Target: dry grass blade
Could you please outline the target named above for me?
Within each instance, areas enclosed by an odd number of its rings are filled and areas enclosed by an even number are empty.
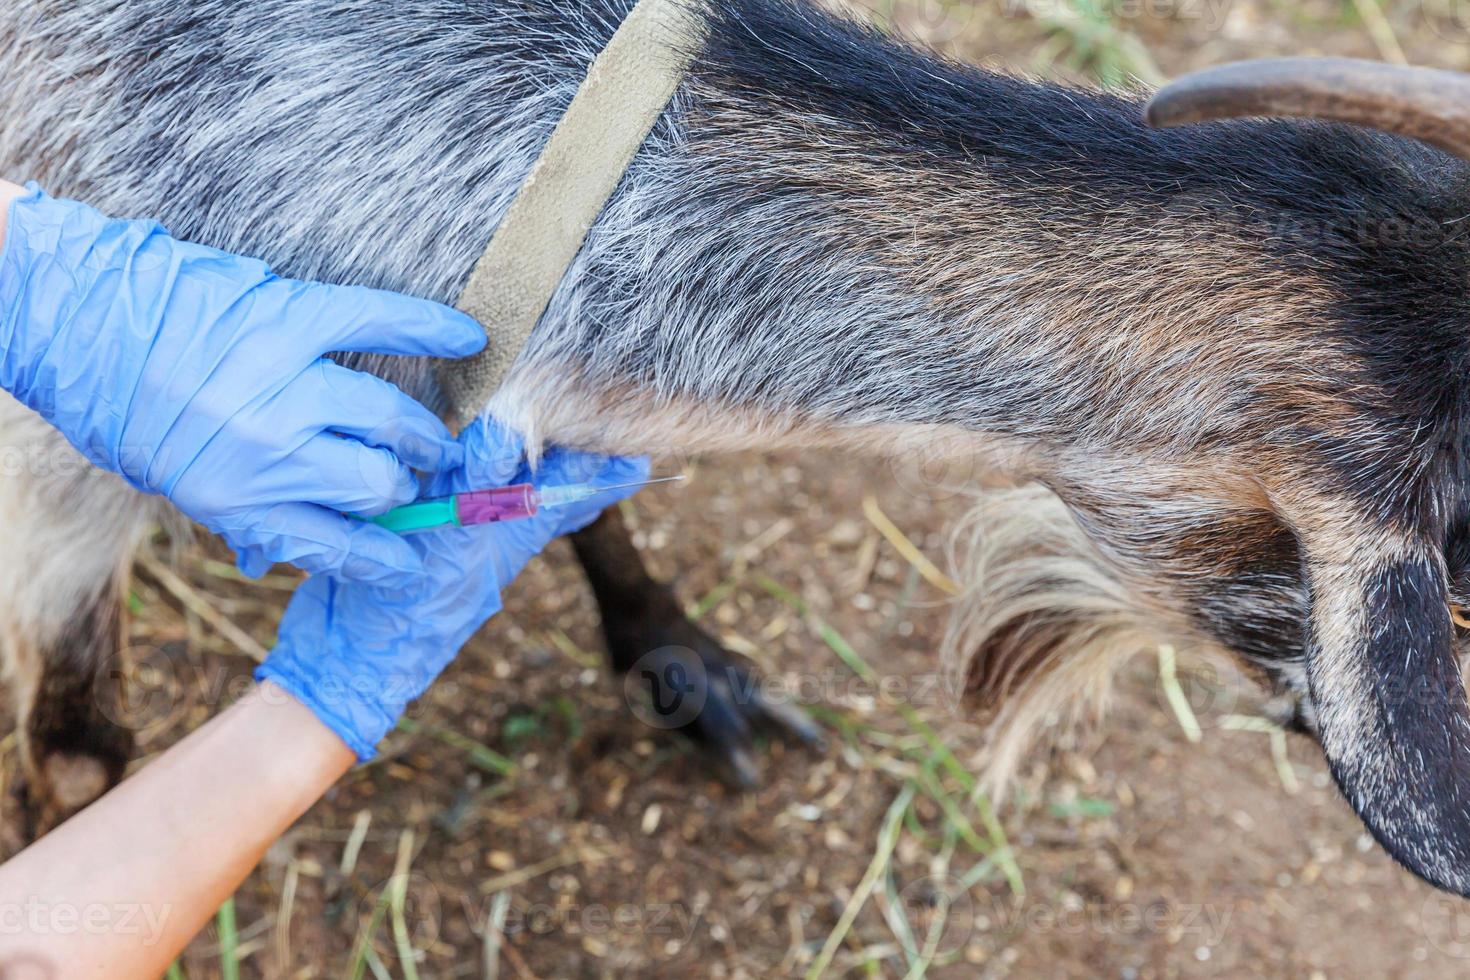
[[[897,940],[906,958],[910,964],[916,963],[920,956],[920,951],[912,930],[904,912],[903,900],[898,891],[895,879],[890,868],[884,876],[884,896],[881,909],[886,922]],[[912,808],[908,815],[912,816]]]
[[[1240,715],[1226,715],[1221,720],[1221,727],[1227,730],[1259,732],[1269,737],[1274,766],[1283,788],[1290,795],[1296,795],[1300,790],[1300,784],[1290,763],[1285,730],[1267,719],[1261,717]]]
[[[924,980],[939,954],[940,945],[949,922],[950,912],[953,906],[953,895],[946,891],[938,897],[937,912],[930,923],[925,936],[924,945],[917,958],[911,962],[910,968],[903,980]],[[936,875],[942,877],[947,873],[948,863],[946,859],[943,870],[936,870]]]
[[[854,648],[834,629],[812,611],[803,599],[765,575],[758,575],[755,580],[756,584],[789,606],[806,620],[823,640],[854,673],[865,681],[872,682],[878,680],[878,674]]]
[[[290,929],[300,871],[300,863],[294,858],[288,863],[279,906],[275,918],[275,956],[278,969],[282,975],[289,975],[291,962],[290,943]]]
[[[406,905],[410,871],[415,839],[412,829],[405,828],[400,835],[393,876],[389,886],[391,918],[395,949],[404,977],[408,980],[418,980],[416,960],[406,922]]]
[[[1393,29],[1377,0],[1354,0],[1355,8],[1384,60],[1393,63],[1403,65],[1408,63],[1408,59]]]
[[[943,914],[936,916],[926,935],[925,945],[919,959],[905,976],[904,980],[924,980],[938,953],[939,945],[948,922],[949,901],[945,899],[942,904]]]
[[[916,794],[916,787],[911,783],[904,786],[888,809],[879,833],[874,854],[865,873],[846,904],[842,913],[819,954],[805,975],[807,980],[814,980],[824,975],[860,912],[887,869],[901,831],[903,819]]]
[[[731,577],[737,580],[743,578],[750,566],[763,552],[789,534],[796,526],[794,521],[783,517],[754,538],[739,547],[732,565]]]
[[[388,911],[389,897],[386,890],[375,904],[368,923],[364,926],[354,946],[353,953],[347,973],[349,980],[361,980],[370,958],[376,958],[371,945]]]
[[[394,980],[391,974],[383,963],[381,959],[373,949],[369,948],[367,956],[367,963],[373,974],[375,980]]]
[[[344,848],[343,854],[339,867],[344,876],[351,876],[355,869],[358,858],[372,821],[372,813],[365,809],[358,812],[354,820],[354,824]]]
[[[513,778],[518,772],[517,766],[512,760],[477,741],[456,731],[425,724],[406,717],[397,722],[397,730],[413,735],[426,734],[449,746],[465,753],[474,765],[505,778]]]
[[[506,873],[483,882],[479,889],[483,895],[513,888],[525,882],[562,868],[582,863],[587,857],[572,848],[532,865]]]
[[[511,902],[511,891],[507,889],[494,894],[483,937],[483,980],[498,980],[500,969],[500,955],[504,925]]]
[[[929,797],[939,805],[945,816],[948,825],[953,827],[971,850],[983,857],[993,852],[994,848],[981,839],[954,799],[943,787],[934,773],[930,763],[920,770],[921,787]]]
[[[865,516],[892,546],[931,584],[953,597],[961,593],[960,586],[928,559],[882,510],[874,497],[869,496],[864,499],[863,508]]]
[[[739,584],[738,580],[732,577],[726,579],[717,585],[697,601],[686,605],[686,615],[693,620],[699,620],[727,599],[735,590]]]
[[[196,566],[208,575],[234,582],[244,583],[254,588],[262,588],[291,593],[298,587],[303,579],[304,573],[293,575],[268,574],[257,578],[249,578],[242,573],[232,564],[212,559],[203,559]]]
[[[1174,648],[1167,644],[1161,644],[1157,651],[1159,666],[1160,683],[1168,702],[1188,740],[1192,743],[1199,743],[1202,739],[1202,730],[1177,677],[1177,657]]]
[[[232,621],[171,569],[152,555],[144,553],[137,560],[139,566],[160,586],[211,627],[222,637],[237,647],[241,652],[259,662],[264,660],[268,651],[244,630]]]
[[[901,901],[892,889],[892,874],[889,878],[889,902],[893,907],[885,910],[891,926],[903,945],[910,966],[904,980],[919,980],[926,976],[939,952],[939,945],[947,925],[952,904],[950,891],[946,889],[940,896],[937,913],[929,924],[922,949],[918,949]],[[938,855],[931,862],[930,875],[941,881],[948,880],[950,868],[960,836],[952,824],[946,824],[944,842]],[[915,814],[911,808],[908,817],[913,818]]]
[[[560,628],[554,628],[544,631],[547,638],[557,650],[582,667],[601,668],[602,662],[600,657],[581,648]]]

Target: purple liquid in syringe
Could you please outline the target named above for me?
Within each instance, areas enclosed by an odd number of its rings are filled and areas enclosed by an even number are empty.
[[[461,526],[470,526],[529,517],[535,515],[538,510],[534,488],[531,484],[520,484],[505,487],[457,494],[457,513]]]

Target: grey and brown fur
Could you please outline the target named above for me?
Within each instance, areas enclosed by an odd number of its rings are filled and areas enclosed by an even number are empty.
[[[492,411],[537,438],[614,451],[696,452],[816,445],[890,454],[940,440],[981,457],[1006,488],[982,493],[968,535],[972,575],[949,638],[982,700],[999,704],[997,766],[1013,761],[1020,739],[1079,688],[1099,687],[1112,660],[1151,640],[1234,654],[1278,694],[1285,718],[1317,734],[1349,799],[1397,858],[1443,887],[1470,891],[1470,753],[1446,600],[1465,597],[1470,560],[1465,493],[1470,247],[1461,234],[1470,203],[1464,166],[1435,150],[1390,137],[1317,124],[1243,124],[1158,133],[1144,127],[1136,99],[1043,85],[943,62],[792,0],[739,0],[710,6],[694,68],[595,227]],[[0,157],[5,171],[120,215],[154,215],[179,236],[266,258],[284,275],[381,286],[452,301],[587,65],[628,7],[628,0],[259,0],[18,0],[0,11]],[[104,602],[144,511],[111,479],[96,474],[44,492],[4,481],[5,555],[25,554],[68,589],[6,610],[9,663],[61,662],[89,641],[63,624],[77,609]],[[115,515],[87,550],[109,558],[88,572],[28,539],[83,527],[42,507],[58,491]],[[362,361],[432,404],[438,397],[426,364]]]

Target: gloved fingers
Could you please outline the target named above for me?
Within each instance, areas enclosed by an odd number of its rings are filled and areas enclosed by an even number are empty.
[[[463,449],[438,417],[388,381],[323,360],[291,384],[292,389],[284,403],[321,417],[325,428],[357,440],[370,447],[388,450],[410,467],[427,472],[437,472],[457,466],[463,459]]]
[[[264,550],[258,545],[241,545],[236,548],[236,564],[239,571],[248,578],[257,579],[265,575],[273,563],[266,555]]]
[[[524,438],[493,418],[482,417],[476,419],[461,432],[459,442],[464,452],[463,467],[431,480],[428,493],[434,496],[504,486],[514,482],[524,463]]]
[[[485,330],[477,321],[462,313],[437,303],[386,291],[350,286],[326,286],[306,285],[300,300],[311,304],[305,309],[319,325],[314,336],[320,343],[320,353],[339,351],[453,358],[465,357],[480,351],[486,344]]]
[[[233,516],[229,526],[218,530],[237,551],[240,571],[256,578],[274,563],[290,563],[312,574],[328,574],[376,585],[423,573],[423,559],[407,540],[385,529],[307,504],[282,504]]]
[[[373,516],[418,499],[421,494],[421,485],[416,475],[390,451],[330,433],[321,433],[296,450],[288,462],[290,478],[299,482],[299,486],[282,486],[270,496],[283,501],[302,501],[347,514]]]

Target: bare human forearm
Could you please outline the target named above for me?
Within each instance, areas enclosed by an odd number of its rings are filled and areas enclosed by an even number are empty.
[[[0,976],[9,976],[12,968],[30,967],[45,977],[157,977],[252,869],[268,846],[354,762],[353,752],[310,711],[279,688],[267,682],[63,826],[0,867]],[[5,243],[10,203],[26,192],[20,185],[0,180],[0,249]]]
[[[158,977],[257,863],[269,845],[354,763],[354,753],[308,709],[268,681],[163,754],[160,758],[0,868],[0,976],[8,965],[39,967],[39,975],[50,977]]]

